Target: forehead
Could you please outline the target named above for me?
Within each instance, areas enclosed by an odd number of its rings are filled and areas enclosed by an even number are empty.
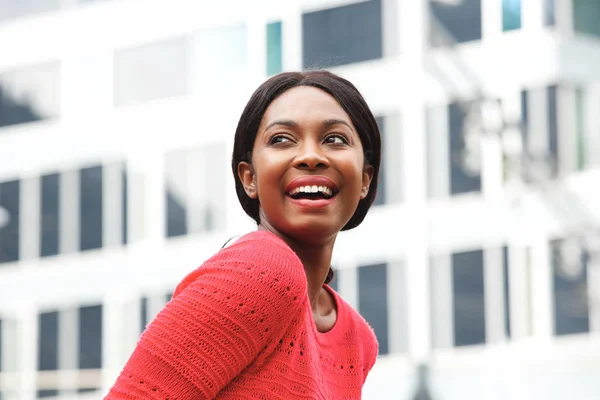
[[[334,118],[343,120],[351,124],[351,119],[340,105],[331,95],[320,89],[307,86],[301,86],[290,89],[282,94],[271,103],[265,112],[262,123],[266,124],[276,119],[289,119],[298,122],[302,122],[302,120],[322,120]]]

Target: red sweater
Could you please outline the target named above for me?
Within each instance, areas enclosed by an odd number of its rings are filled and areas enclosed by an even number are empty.
[[[147,328],[106,399],[181,399],[360,399],[362,386],[376,358],[378,345],[374,333],[364,319],[327,286],[337,305],[337,321],[330,331],[323,333],[317,331],[308,297],[305,272],[299,258],[279,237],[265,231],[256,231],[246,235],[208,260],[179,284],[172,299]]]

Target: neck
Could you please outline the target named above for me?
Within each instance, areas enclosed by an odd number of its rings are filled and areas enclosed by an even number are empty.
[[[268,226],[262,224],[258,226],[258,230],[267,230],[283,239],[297,255],[301,261],[303,265],[307,279],[308,289],[308,295],[313,312],[317,312],[317,307],[319,303],[319,296],[331,265],[332,254],[335,241],[337,235],[319,240],[304,241],[296,239],[282,233]]]

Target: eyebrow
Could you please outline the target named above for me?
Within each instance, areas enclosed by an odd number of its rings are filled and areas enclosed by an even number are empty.
[[[290,128],[296,128],[300,125],[296,122],[292,120],[282,119],[280,120],[276,120],[270,123],[265,129],[265,131],[269,129],[274,126],[279,125],[284,126]],[[344,125],[348,127],[351,131],[355,131],[350,124],[343,120],[339,119],[327,119],[322,122],[322,126],[329,127],[336,125]]]

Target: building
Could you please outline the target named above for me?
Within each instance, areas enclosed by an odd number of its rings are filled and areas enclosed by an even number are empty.
[[[366,385],[364,398],[410,399],[417,389],[416,364],[429,364],[429,390],[435,399],[590,399],[600,393],[600,283],[596,245],[600,205],[600,0],[302,0],[284,1],[114,0],[0,1],[0,207],[5,218],[0,229],[0,399],[100,399],[126,360],[143,328],[164,305],[177,282],[233,236],[253,228],[237,203],[228,163],[234,129],[248,95],[265,77],[283,70],[329,67],[357,84],[379,119],[385,144],[381,189],[376,205],[361,228],[341,235],[334,257],[337,290],[367,318],[379,336],[381,356]]]

